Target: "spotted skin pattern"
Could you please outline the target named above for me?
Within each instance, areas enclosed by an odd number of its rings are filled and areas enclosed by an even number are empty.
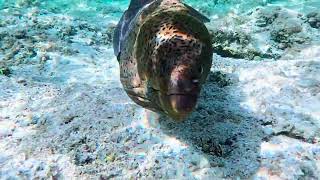
[[[143,8],[135,17],[130,24],[131,28],[127,33],[118,57],[120,68],[120,78],[124,88],[131,99],[138,104],[148,109],[158,112],[164,113],[175,119],[180,119],[186,116],[181,116],[172,103],[170,105],[170,95],[190,94],[195,97],[199,94],[202,85],[207,77],[212,61],[212,47],[208,31],[202,21],[193,16],[185,5],[175,0],[158,0]]]

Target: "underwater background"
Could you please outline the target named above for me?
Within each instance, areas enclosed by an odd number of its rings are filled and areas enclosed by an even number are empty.
[[[188,0],[184,1],[208,17],[211,21],[206,24],[212,38],[214,53],[211,71],[200,97],[196,110],[186,121],[179,123],[145,110],[131,101],[122,88],[119,78],[119,67],[112,48],[113,31],[122,14],[128,6],[129,0],[0,0],[0,179],[168,179],[320,179],[320,0]]]

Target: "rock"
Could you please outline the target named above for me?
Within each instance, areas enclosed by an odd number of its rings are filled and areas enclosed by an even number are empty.
[[[15,3],[20,7],[33,7],[38,6],[40,5],[40,1],[38,0],[19,0]]]
[[[18,39],[22,39],[26,38],[27,31],[25,30],[19,30],[13,35]]]
[[[117,6],[106,6],[102,8],[101,7],[102,14],[108,14],[109,15],[115,13],[122,13],[123,10]]]
[[[273,22],[279,15],[280,10],[281,12],[281,8],[277,7],[274,8],[272,7],[268,8],[258,8],[256,9],[257,13],[256,22],[256,26],[263,27],[265,27],[273,23]]]
[[[316,12],[312,12],[308,14],[307,15],[307,21],[310,25],[311,27],[319,29],[320,27],[320,13]]]
[[[317,26],[319,13],[311,13],[307,15],[308,20],[304,20],[305,18],[301,13],[293,13],[280,7],[259,7],[247,13],[235,15],[235,14],[216,20],[209,25],[209,29],[212,36],[212,40],[215,53],[223,57],[241,58],[246,59],[259,61],[265,59],[279,59],[283,57],[287,57],[287,52],[289,51],[294,54],[299,53],[299,49],[302,49],[311,44],[316,44],[320,36],[320,32],[313,32],[309,25],[311,21],[313,28]]]
[[[247,33],[240,30],[227,30],[215,29],[211,29],[212,40],[213,44],[214,52],[215,53],[223,57],[241,58],[246,59],[252,60],[256,59],[265,58],[277,58],[278,56],[277,54],[273,54],[268,52],[263,52],[252,44],[255,41],[253,36]]]
[[[63,39],[68,37],[76,35],[77,31],[75,27],[71,26],[68,26],[64,27],[58,31],[59,33],[59,37],[63,38]]]
[[[230,85],[232,84],[230,83],[232,83],[230,79],[228,79],[227,75],[224,73],[220,71],[216,71],[216,72],[209,74],[207,81],[218,83],[216,84],[220,87],[224,87]]]
[[[3,67],[5,68],[0,68],[0,75],[9,76],[11,73],[10,69],[7,67]]]
[[[116,26],[115,24],[109,24],[105,31],[102,32],[102,40],[103,44],[110,45],[111,45],[113,40],[113,36]]]
[[[93,156],[87,153],[80,153],[80,152],[76,154],[75,159],[75,163],[78,165],[84,165],[92,162],[93,160],[94,162],[94,158],[92,157]]]
[[[300,39],[296,40],[295,37],[298,33],[302,32],[302,28],[301,24],[300,24],[293,19],[287,20],[289,19],[283,19],[279,18],[273,23],[272,27],[272,31],[270,32],[271,36],[271,39],[276,42],[280,44],[279,45],[278,47],[281,49],[284,49],[292,47],[295,42],[299,43],[304,42],[306,41],[306,37],[304,41]]]
[[[250,41],[250,36],[247,34],[243,32],[232,31],[216,29],[211,29],[210,34],[211,32],[214,51],[214,52],[223,57],[244,58],[248,57],[249,55],[242,51],[248,46],[248,45]]]

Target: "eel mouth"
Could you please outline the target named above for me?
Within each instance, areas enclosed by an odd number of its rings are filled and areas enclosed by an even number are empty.
[[[197,104],[198,94],[194,93],[161,93],[161,91],[159,91],[159,96],[161,104],[161,107],[168,116],[177,121],[181,121],[187,118],[193,110]]]
[[[160,112],[164,113],[171,118],[176,121],[181,121],[187,118],[193,110],[197,103],[198,95],[198,91],[189,92],[187,93],[183,92],[165,91],[158,90],[154,88],[150,87],[152,90],[154,95],[158,94],[158,98],[157,98],[156,102],[152,102],[151,100],[146,98],[147,97],[140,96],[131,89],[128,92],[129,95],[134,97],[135,102],[151,110]],[[153,103],[156,103],[151,109],[151,105],[149,105]]]
[[[197,101],[197,95],[191,94],[170,94],[169,97],[169,101],[173,111],[178,114],[185,115],[190,113],[196,105]]]

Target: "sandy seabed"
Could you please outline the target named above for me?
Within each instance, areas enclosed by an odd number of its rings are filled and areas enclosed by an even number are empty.
[[[307,29],[310,33],[301,37],[309,45],[297,45],[301,50],[284,51],[282,45],[268,52],[283,55],[279,60],[261,59],[266,53],[256,54],[252,61],[236,58],[222,57],[219,52],[215,53],[211,72],[201,94],[197,108],[190,118],[179,124],[167,118],[145,110],[131,101],[123,90],[119,80],[119,68],[111,46],[112,30],[116,19],[104,24],[98,24],[69,16],[32,8],[23,11],[16,9],[5,9],[1,11],[0,40],[1,44],[0,63],[3,73],[0,78],[0,179],[155,179],[320,179],[320,47],[316,38],[308,39],[309,36],[319,37],[319,29],[309,27],[307,18],[301,26],[302,33]],[[233,46],[233,42],[224,44],[215,44],[218,49],[222,46],[228,46],[223,54]],[[243,43],[240,48],[247,49],[251,46]],[[273,41],[285,45],[293,42]],[[247,33],[259,34],[261,32],[248,30]],[[262,42],[257,37],[255,43]],[[233,55],[237,51],[227,51]]]

